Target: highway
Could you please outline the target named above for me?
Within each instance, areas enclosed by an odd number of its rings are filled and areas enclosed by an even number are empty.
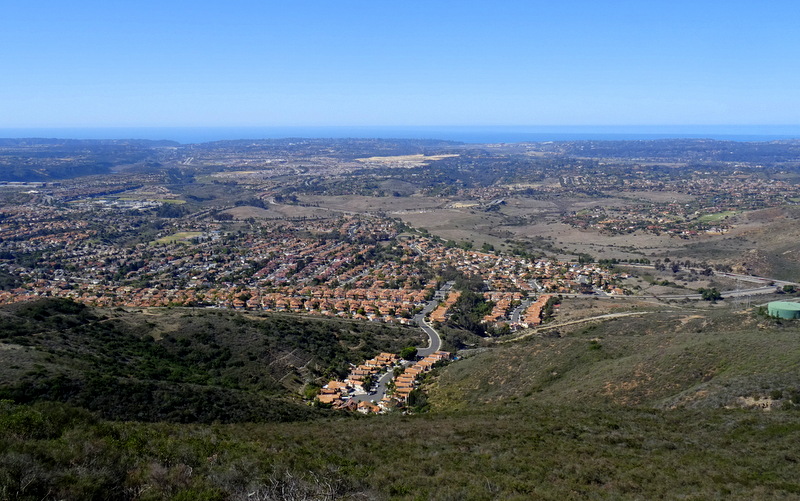
[[[574,293],[566,294],[562,293],[560,296],[566,298],[585,298],[608,299],[658,299],[662,300],[679,299],[691,299],[698,300],[702,299],[702,295],[697,293],[683,294],[675,294],[653,295],[642,294],[632,295],[582,294]],[[762,294],[772,294],[776,292],[776,286],[767,286],[763,287],[724,291],[720,291],[722,298],[743,297]]]

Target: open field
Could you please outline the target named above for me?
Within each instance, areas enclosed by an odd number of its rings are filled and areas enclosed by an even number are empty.
[[[742,286],[736,280],[718,275],[708,277],[682,269],[674,274],[669,266],[661,272],[651,267],[634,267],[618,266],[619,270],[630,272],[633,276],[624,282],[624,286],[637,294],[656,295],[656,296],[694,293],[701,288],[715,288],[720,291],[733,290]]]
[[[740,211],[725,211],[717,213],[709,214],[705,214],[698,217],[698,220],[702,222],[717,222],[728,219],[740,213]]]
[[[323,208],[312,207],[308,207],[300,205],[282,204],[271,204],[268,211],[259,212],[259,217],[274,219],[281,219],[285,218],[294,220],[304,218],[314,219],[317,218],[325,218],[337,215]]]
[[[583,252],[598,258],[626,258],[653,257],[661,255],[668,255],[685,246],[687,242],[682,240],[663,235],[658,236],[652,234],[636,233],[620,235],[609,235],[601,234],[595,231],[579,229],[560,222],[542,222],[519,226],[504,226],[500,228],[513,234],[515,238],[533,237],[538,236],[549,238],[553,241],[555,246],[565,251],[558,256],[571,257],[578,253]]]
[[[668,256],[679,251],[691,243],[709,241],[718,237],[707,235],[700,235],[691,240],[684,240],[666,235],[638,232],[619,235],[610,235],[591,230],[583,230],[561,222],[563,212],[591,210],[599,204],[597,200],[581,197],[561,197],[550,200],[542,200],[518,197],[507,199],[505,204],[496,212],[486,212],[477,207],[468,207],[421,211],[417,214],[409,213],[398,214],[404,221],[413,226],[422,227],[443,238],[458,241],[465,240],[480,244],[487,242],[498,248],[504,247],[507,239],[523,241],[528,238],[545,238],[551,240],[554,247],[561,249],[560,253],[546,252],[559,258],[568,259],[579,253],[586,253],[599,258],[629,258]],[[631,202],[621,198],[603,199],[603,207],[622,207]],[[335,206],[332,201],[325,201],[328,206]],[[408,204],[417,198],[411,197]],[[351,202],[350,208],[357,206]]]
[[[443,207],[448,201],[442,198],[421,196],[385,197],[375,197],[352,195],[346,196],[302,196],[302,202],[331,210],[350,213],[354,212],[375,211],[380,210],[389,213],[400,211],[423,211]]]
[[[365,163],[380,164],[389,165],[395,167],[401,167],[412,168],[426,165],[430,162],[447,158],[458,157],[458,154],[427,155],[421,154],[416,154],[412,155],[386,156],[377,156],[357,159],[357,161]]]
[[[679,257],[687,257],[698,260],[712,260],[729,264],[740,272],[789,280],[800,280],[800,253],[796,244],[800,239],[800,208],[791,206],[742,213],[736,217],[737,222],[728,234],[704,240],[689,241],[685,248],[674,254]]]
[[[488,243],[500,249],[505,246],[504,240],[511,235],[498,229],[503,220],[501,216],[476,209],[470,208],[455,209],[457,208],[446,209],[430,210],[422,212],[410,212],[399,214],[400,218],[409,225],[416,227],[424,228],[433,234],[445,239],[460,242],[464,241],[472,243],[479,249],[483,243]]]
[[[611,191],[603,193],[614,198],[621,198],[631,200],[635,200],[659,203],[687,203],[696,200],[698,196],[674,191],[650,191],[638,190],[634,192],[626,191]]]
[[[191,239],[200,236],[204,233],[200,232],[194,232],[189,231],[185,232],[178,232],[172,235],[166,236],[158,239],[151,243],[156,244],[187,243]]]
[[[250,206],[240,206],[222,211],[225,213],[232,215],[235,220],[242,220],[250,218],[263,219],[267,219],[275,217],[275,212],[263,208]]]

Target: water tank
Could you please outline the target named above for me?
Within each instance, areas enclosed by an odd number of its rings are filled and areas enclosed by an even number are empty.
[[[771,316],[784,319],[800,319],[800,303],[777,301],[768,303],[768,314]]]

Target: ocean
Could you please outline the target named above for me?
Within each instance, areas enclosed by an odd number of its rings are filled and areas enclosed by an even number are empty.
[[[740,141],[763,141],[800,139],[800,125],[662,126],[641,126],[307,126],[227,127],[119,127],[97,128],[0,128],[0,137],[5,138],[121,139],[171,140],[186,144],[222,140],[249,139],[309,138],[350,138],[435,139],[457,141],[467,143],[500,143],[593,140],[645,140],[679,138],[698,138]]]

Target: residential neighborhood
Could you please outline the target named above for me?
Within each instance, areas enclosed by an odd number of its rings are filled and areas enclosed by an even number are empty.
[[[531,260],[523,257],[451,247],[434,238],[411,232],[391,219],[363,215],[301,222],[262,222],[246,230],[229,231],[223,223],[198,223],[181,219],[153,234],[152,240],[125,246],[98,238],[103,226],[116,224],[112,212],[94,210],[92,218],[66,221],[63,212],[44,208],[0,208],[0,266],[24,280],[15,287],[0,291],[0,303],[24,301],[40,297],[63,297],[91,305],[134,308],[186,306],[300,313],[406,324],[431,298],[437,287],[437,275],[452,268],[486,283],[487,297],[495,306],[485,320],[489,324],[509,322],[512,305],[539,292],[531,283],[537,281],[545,293],[566,293],[597,290],[612,294],[625,294],[618,281],[623,277],[594,264],[563,263],[547,259]],[[454,291],[432,315],[432,321],[441,321],[448,305],[459,298]],[[13,258],[22,254],[31,256],[30,262]],[[81,210],[74,209],[76,219]]]

